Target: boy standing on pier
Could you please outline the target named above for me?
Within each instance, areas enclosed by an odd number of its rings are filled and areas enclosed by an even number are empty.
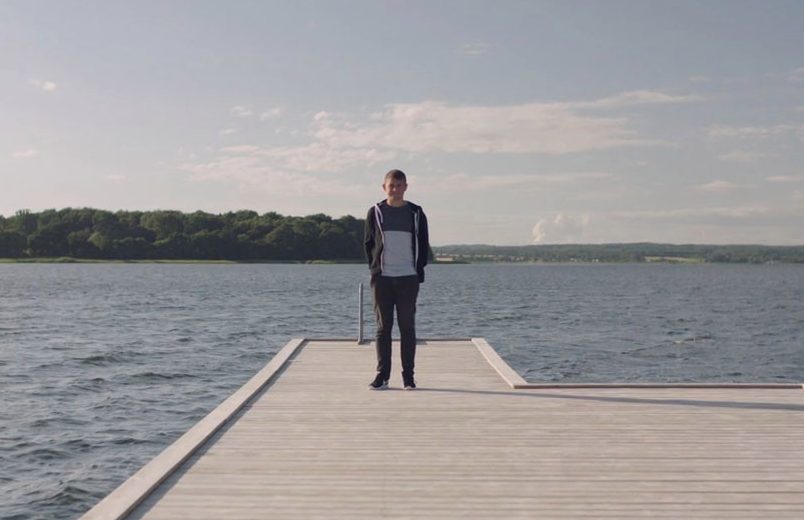
[[[375,390],[387,388],[391,370],[391,335],[395,307],[401,339],[401,355],[403,384],[406,391],[415,389],[414,371],[416,347],[415,315],[419,284],[424,281],[424,268],[428,261],[429,245],[427,220],[421,207],[403,199],[407,186],[405,174],[400,170],[391,170],[385,176],[383,188],[387,198],[369,208],[365,222],[364,245],[370,271],[377,325],[376,339],[377,375],[368,387]]]

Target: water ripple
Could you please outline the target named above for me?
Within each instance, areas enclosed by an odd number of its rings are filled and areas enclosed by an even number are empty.
[[[258,371],[290,338],[300,336],[353,337],[356,333],[356,286],[367,279],[364,266],[244,265],[0,265],[0,391],[0,519],[76,518],[182,434]],[[779,382],[804,380],[804,266],[785,266],[543,265],[537,266],[459,265],[431,267],[419,301],[418,326],[421,337],[467,336],[484,337],[530,382],[560,382]]]

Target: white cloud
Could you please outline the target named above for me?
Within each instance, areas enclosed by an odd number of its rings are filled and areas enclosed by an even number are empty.
[[[308,211],[310,197],[324,197],[344,200],[350,197],[365,197],[365,186],[352,182],[345,182],[341,176],[323,175],[307,172],[292,171],[280,167],[258,155],[227,155],[205,163],[186,163],[179,167],[190,174],[192,179],[198,181],[222,180],[234,182],[243,193],[243,197],[250,198],[258,197],[262,204],[269,203],[274,210],[289,212]]]
[[[799,68],[795,69],[790,72],[789,77],[790,81],[798,83],[804,82],[804,66]]]
[[[578,216],[572,216],[560,213],[552,218],[540,219],[534,226],[532,232],[534,243],[547,243],[551,244],[564,243],[575,243],[583,241],[586,229],[590,220],[588,215]]]
[[[452,106],[435,100],[417,103],[389,105],[381,114],[374,114],[367,120],[360,121],[350,116],[321,112],[314,117],[315,125],[312,135],[319,141],[335,148],[348,147],[375,147],[415,153],[435,152],[462,153],[526,153],[563,154],[634,146],[665,145],[669,143],[640,138],[630,127],[627,118],[582,115],[577,113],[579,106],[563,103],[533,103],[503,106]]]
[[[246,106],[239,105],[233,107],[230,112],[235,117],[243,118],[244,117],[251,117],[254,113],[251,108]]]
[[[252,145],[239,145],[235,146],[230,146],[221,148],[220,151],[229,154],[248,154],[258,152],[260,149],[260,147]]]
[[[753,218],[769,214],[772,210],[764,206],[748,206],[687,208],[679,208],[667,210],[653,210],[619,211],[607,213],[606,216],[611,218],[635,220],[662,220],[695,221],[705,218],[740,219]]]
[[[329,113],[325,111],[320,111],[313,116],[313,120],[316,121],[321,121],[325,120],[330,117],[330,113]]]
[[[773,133],[771,129],[760,127],[752,127],[748,126],[742,127],[717,125],[707,128],[707,136],[716,138],[725,137],[737,137],[741,138],[758,137],[767,137]]]
[[[766,178],[769,182],[780,183],[784,183],[799,182],[804,180],[804,177],[798,176],[790,176],[778,175],[776,176],[770,176]]]
[[[339,172],[351,167],[361,165],[368,166],[393,159],[397,155],[392,151],[385,151],[374,148],[358,148],[336,149],[317,143],[313,143],[305,146],[295,147],[285,147],[265,149],[257,153],[260,157],[269,159],[292,171],[311,172]]]
[[[715,125],[708,128],[707,131],[708,136],[714,138],[765,138],[781,134],[792,131],[800,131],[803,127],[799,125],[782,124],[767,127],[745,126],[740,127],[736,126]]]
[[[660,91],[642,90],[625,92],[605,98],[588,102],[573,102],[566,104],[570,107],[575,108],[617,108],[636,105],[655,104],[668,104],[685,103],[699,101],[704,98],[696,95],[672,95]]]
[[[718,159],[725,162],[748,163],[756,161],[756,160],[769,157],[768,154],[757,152],[751,152],[739,150],[735,150],[730,152],[718,155]]]
[[[704,184],[696,186],[697,189],[704,191],[716,193],[720,193],[731,192],[744,187],[743,185],[737,184],[732,182],[721,180],[716,180],[711,182]]]
[[[259,117],[260,120],[264,120],[275,119],[281,117],[284,111],[281,107],[275,107],[271,109],[263,112],[262,112]]]
[[[804,143],[804,124],[794,124],[787,123],[768,126],[724,126],[720,125],[712,126],[707,129],[707,135],[711,138],[721,142],[733,139],[744,141],[746,140],[767,142],[774,139],[785,139],[796,138]]]
[[[205,163],[186,163],[180,168],[193,174],[195,179],[233,179],[252,185],[260,185],[267,181],[278,181],[296,183],[301,179],[300,174],[312,174],[341,172],[348,168],[368,166],[395,158],[395,153],[373,149],[348,149],[340,150],[327,147],[316,142],[308,145],[296,147],[259,147],[251,145],[243,145],[221,148],[222,155]]]
[[[387,105],[382,108],[359,113],[341,113],[320,111],[312,116],[307,130],[297,137],[307,137],[307,142],[297,146],[262,146],[246,144],[221,148],[210,160],[186,162],[181,168],[198,178],[230,178],[245,183],[259,183],[268,178],[291,179],[300,174],[336,173],[366,167],[410,154],[445,153],[494,154],[565,154],[639,146],[663,146],[669,143],[639,137],[626,117],[581,114],[584,109],[612,108],[653,103],[678,103],[692,100],[691,96],[676,96],[650,91],[637,91],[589,102],[561,103],[530,103],[503,106],[453,105],[438,101]],[[585,172],[580,174],[560,174],[528,176],[517,175],[477,177],[467,181],[475,190],[487,187],[567,182],[605,178],[606,174]],[[231,109],[234,115],[251,112],[250,107],[238,106]],[[235,134],[238,129],[231,127],[219,131],[221,136]],[[283,113],[280,107],[264,113],[276,118]]]
[[[593,214],[595,229],[594,238],[603,242],[619,241],[652,241],[682,243],[757,243],[800,244],[802,236],[797,223],[804,219],[804,205],[788,200],[787,203],[759,204],[706,207],[678,207],[673,209],[641,210],[632,211],[626,210]]]
[[[52,92],[56,90],[58,86],[54,82],[35,79],[30,79],[30,83],[37,88],[47,92]]]
[[[482,55],[487,53],[491,47],[491,45],[487,43],[479,42],[475,42],[473,43],[467,43],[462,46],[460,52],[466,55]]]
[[[280,107],[275,107],[257,114],[252,107],[244,105],[238,105],[231,108],[230,112],[232,116],[239,118],[250,118],[256,116],[261,121],[280,118],[283,113],[283,109]]]
[[[32,148],[27,148],[27,149],[15,151],[11,156],[16,159],[26,159],[36,157],[39,153],[38,149]]]
[[[530,188],[540,189],[547,185],[551,186],[592,182],[612,178],[611,174],[603,172],[564,172],[562,173],[509,174],[471,175],[460,173],[441,175],[435,178],[424,178],[416,184],[427,191],[450,192],[482,191],[499,188],[515,188],[519,190],[526,190]]]
[[[121,182],[126,180],[127,179],[125,175],[117,174],[115,174],[105,175],[104,179],[113,182]]]

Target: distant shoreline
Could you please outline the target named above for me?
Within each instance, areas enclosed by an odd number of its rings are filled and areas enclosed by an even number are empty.
[[[57,263],[279,263],[361,263],[364,256],[364,221],[349,215],[335,219],[323,214],[294,217],[271,212],[262,214],[249,210],[216,214],[201,212],[186,213],[170,210],[113,212],[88,208],[66,208],[35,213],[23,209],[10,218],[0,217],[0,258],[0,262]],[[804,263],[804,246],[774,246],[754,244],[677,244],[636,242],[599,244],[537,244],[513,246],[498,246],[485,244],[451,244],[431,247],[432,258],[438,263],[679,263],[744,263],[749,264]]]
[[[307,261],[279,260],[249,260],[245,261],[229,260],[185,259],[93,259],[66,257],[41,257],[37,258],[0,258],[0,264],[28,263],[67,264],[178,264],[301,264],[321,265],[334,264],[359,264],[363,261],[311,260]]]
[[[453,245],[434,247],[435,257],[444,261],[491,262],[583,263],[634,263],[711,264],[734,263],[751,264],[804,263],[804,246],[726,245],[698,244],[625,243],[611,244],[568,244],[511,246],[471,245]]]
[[[246,261],[228,260],[184,259],[94,259],[63,257],[42,257],[38,258],[0,258],[0,265],[21,264],[136,264],[199,265],[237,265],[260,264],[287,265],[359,265],[365,263],[361,260],[250,260]],[[492,260],[488,259],[478,260],[444,260],[430,262],[430,265],[579,265],[623,265],[627,264],[706,265],[740,264],[745,265],[765,265],[774,264],[795,265],[803,262],[787,261],[750,262],[708,261],[703,258],[661,258],[655,257],[643,261],[625,260],[620,261],[614,260],[535,260]]]

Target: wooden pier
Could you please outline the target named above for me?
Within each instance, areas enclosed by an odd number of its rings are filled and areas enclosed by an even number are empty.
[[[530,385],[517,375],[482,339],[423,341],[417,352],[417,391],[402,391],[397,352],[390,390],[370,391],[366,387],[374,372],[374,348],[347,340],[292,340],[262,371],[193,428],[84,515],[82,519],[249,519],[370,518],[375,519],[492,518],[707,518],[804,518],[804,393],[799,385]]]

